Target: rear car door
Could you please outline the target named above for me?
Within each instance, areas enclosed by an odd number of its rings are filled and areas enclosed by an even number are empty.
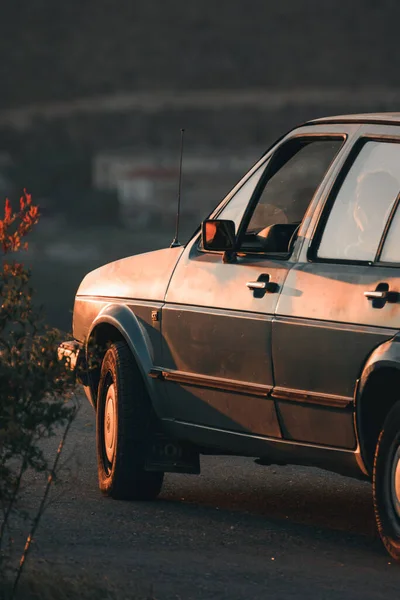
[[[292,265],[292,246],[290,242],[329,166],[344,142],[344,135],[315,135],[312,128],[305,128],[289,136],[259,162],[216,212],[213,218],[234,220],[237,234],[244,239],[236,262],[223,262],[221,253],[204,251],[197,236],[188,245],[173,274],[162,311],[163,363],[155,373],[165,381],[169,397],[165,417],[194,425],[279,438],[282,434],[270,394],[274,383],[271,355],[271,340],[272,322],[281,288]],[[286,236],[279,247],[267,248],[265,235],[273,225],[280,225]],[[258,290],[254,284],[267,280],[273,284],[268,292]]]
[[[398,209],[400,186],[400,143],[399,128],[367,125],[359,129],[359,137],[337,177],[332,176],[331,187],[314,218],[299,260],[287,277],[277,307],[277,316],[273,326],[273,359],[276,385],[274,392],[285,438],[344,448],[354,448],[356,444],[354,429],[353,404],[356,383],[369,354],[380,344],[394,335],[400,328],[400,304],[396,298],[400,290],[399,264],[400,215]]]

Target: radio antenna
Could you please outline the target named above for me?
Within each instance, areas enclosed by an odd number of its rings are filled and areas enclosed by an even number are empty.
[[[183,144],[184,134],[185,129],[181,129],[180,159],[179,172],[178,195],[178,201],[176,221],[176,227],[175,236],[171,244],[170,248],[181,246],[181,244],[178,239],[179,232],[180,210],[181,191],[182,173]]]

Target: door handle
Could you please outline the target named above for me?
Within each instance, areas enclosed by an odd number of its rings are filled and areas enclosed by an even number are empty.
[[[389,290],[385,290],[381,291],[377,290],[375,291],[365,291],[364,294],[365,297],[372,300],[376,299],[380,299],[385,300],[387,299],[389,295]]]
[[[279,287],[277,284],[270,281],[270,274],[263,274],[259,276],[258,281],[250,281],[246,283],[247,289],[253,290],[255,297],[258,297],[257,294],[261,297],[266,293],[274,293],[278,291]]]
[[[269,282],[265,281],[254,281],[252,282],[247,282],[246,285],[250,290],[267,290]]]

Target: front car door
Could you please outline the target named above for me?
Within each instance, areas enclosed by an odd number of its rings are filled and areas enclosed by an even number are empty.
[[[312,198],[331,163],[344,143],[344,135],[331,135],[329,130],[315,134],[312,126],[298,130],[283,140],[257,164],[213,214],[213,218],[234,220],[241,247],[236,262],[223,262],[221,253],[204,251],[198,235],[189,243],[173,274],[162,311],[163,363],[153,374],[164,379],[169,398],[164,417],[194,426],[280,438],[281,431],[271,393],[274,383],[271,349],[272,321],[281,289],[292,265],[293,242]],[[251,286],[260,281],[268,281],[273,284],[266,293]]]
[[[276,385],[274,392],[285,438],[289,439],[352,449],[356,447],[354,428],[354,402],[356,382],[369,355],[377,346],[394,335],[400,328],[400,305],[395,294],[400,292],[399,261],[400,214],[398,208],[400,185],[400,136],[398,127],[366,125],[360,128],[351,152],[332,175],[310,227],[298,262],[289,273],[280,297],[273,329],[273,356]]]

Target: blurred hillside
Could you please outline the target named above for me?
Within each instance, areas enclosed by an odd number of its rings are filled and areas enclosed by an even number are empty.
[[[214,3],[207,0],[70,0],[64,3],[47,0],[1,0],[0,9],[0,195],[17,199],[24,186],[41,206],[43,216],[30,250],[41,298],[50,309],[52,323],[68,327],[74,292],[83,274],[102,263],[129,254],[163,246],[173,238],[180,128],[186,128],[182,210],[183,240],[276,138],[301,121],[331,113],[400,110],[399,55],[397,48],[397,25],[400,15],[400,4],[393,0],[283,0],[278,3],[271,0],[220,0]]]
[[[74,0],[64,3],[47,0],[2,0],[0,11],[0,76],[2,83],[0,98],[0,192],[5,177],[7,187],[24,185],[41,197],[43,205],[54,211],[68,199],[71,215],[76,221],[75,204],[85,226],[93,211],[93,161],[99,153],[128,148],[138,156],[152,156],[154,152],[178,154],[180,127],[187,128],[187,153],[206,156],[210,150],[223,156],[236,152],[251,163],[278,135],[300,121],[322,115],[350,111],[394,110],[400,106],[399,63],[396,35],[400,4],[394,0],[323,0],[284,0],[279,3],[268,0],[219,0],[163,0]],[[98,219],[102,222],[114,198],[94,189],[98,205]],[[228,188],[234,178],[227,177]]]
[[[399,4],[396,0],[283,0],[279,2],[268,0],[221,0],[214,2],[206,0],[73,0],[58,3],[53,0],[2,0],[0,26],[0,77],[3,84],[0,102],[2,108],[103,94],[123,90],[184,90],[254,88],[294,88],[312,86],[355,87],[361,84],[397,85],[400,60],[397,43]]]

